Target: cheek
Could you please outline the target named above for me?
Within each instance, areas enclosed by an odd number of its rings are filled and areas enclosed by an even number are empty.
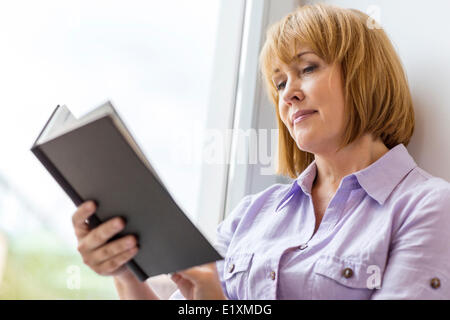
[[[310,94],[311,100],[319,107],[323,121],[327,122],[327,126],[333,128],[342,124],[344,116],[344,96],[340,81],[334,75],[329,83],[328,78],[328,74],[310,87]]]

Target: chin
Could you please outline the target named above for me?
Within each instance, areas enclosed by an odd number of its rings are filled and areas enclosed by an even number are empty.
[[[304,140],[301,144],[297,139],[297,141],[296,143],[298,148],[302,151],[308,152],[310,153],[314,153],[314,147],[309,143],[305,143]]]
[[[298,148],[303,151],[307,152],[314,153],[314,146],[318,145],[317,144],[317,140],[316,142],[315,139],[311,139],[308,135],[302,135],[296,134],[298,135],[294,137],[294,139]]]

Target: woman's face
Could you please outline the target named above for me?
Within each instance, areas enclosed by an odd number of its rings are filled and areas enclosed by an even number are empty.
[[[279,96],[278,104],[281,119],[301,150],[316,153],[334,152],[338,146],[344,130],[344,99],[340,64],[327,65],[322,59],[307,48],[302,48],[289,65],[280,64],[275,67],[280,71],[275,73],[272,80],[277,88]],[[307,109],[315,112],[304,117],[298,116]]]

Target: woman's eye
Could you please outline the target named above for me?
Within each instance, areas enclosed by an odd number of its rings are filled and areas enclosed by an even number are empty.
[[[285,82],[281,82],[283,83],[278,84],[276,87],[278,91],[282,89],[283,89],[284,85],[285,87]]]
[[[310,66],[303,69],[302,72],[304,75],[305,73],[307,74],[311,73],[318,67],[313,65],[314,66]],[[279,91],[285,87],[286,83],[287,82],[281,82],[280,84],[276,85],[277,90]]]
[[[303,73],[310,73],[317,67],[315,66],[309,66],[311,67],[306,67],[308,68],[303,69]]]

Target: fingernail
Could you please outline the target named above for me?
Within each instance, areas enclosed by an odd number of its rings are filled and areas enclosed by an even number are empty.
[[[119,219],[115,221],[114,223],[114,227],[117,231],[118,230],[122,229],[123,225],[121,219],[120,221]]]
[[[135,240],[133,239],[128,239],[126,243],[127,247],[131,248],[135,246]]]
[[[85,209],[88,210],[93,210],[94,208],[93,202],[91,201],[87,201],[89,202],[85,203]]]

